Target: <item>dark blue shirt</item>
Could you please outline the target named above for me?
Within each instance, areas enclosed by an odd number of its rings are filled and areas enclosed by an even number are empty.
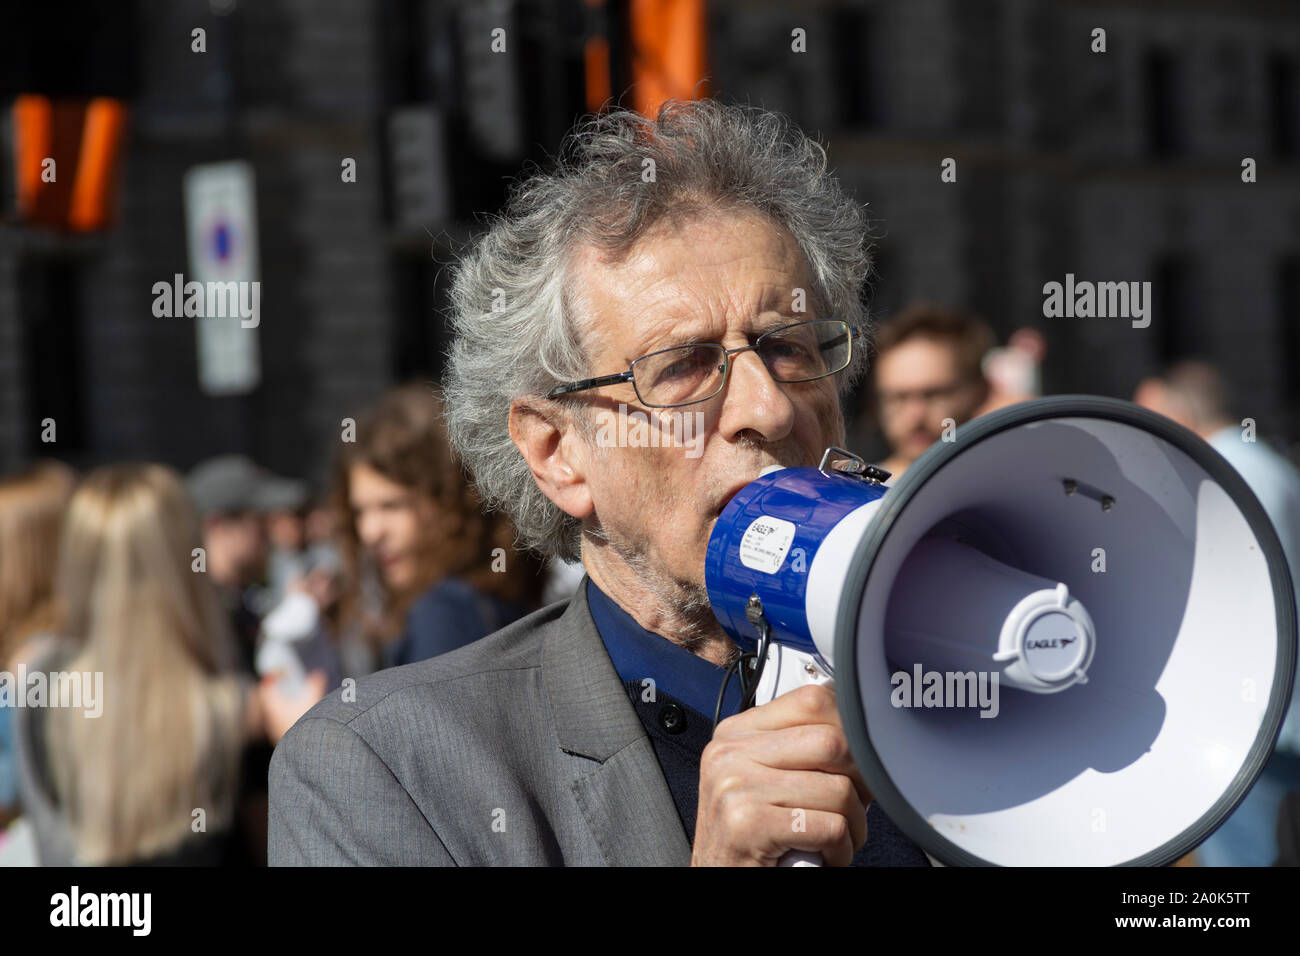
[[[645,629],[588,578],[587,597],[596,628],[648,734],[689,841],[693,844],[698,804],[700,758],[712,735],[712,716],[726,670]],[[929,866],[927,858],[873,802],[868,808],[868,841],[852,860],[854,866]],[[735,676],[731,679],[719,721],[738,712],[740,692]]]

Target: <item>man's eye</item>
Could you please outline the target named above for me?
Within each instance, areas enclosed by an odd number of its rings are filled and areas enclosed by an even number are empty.
[[[659,374],[661,378],[677,378],[694,376],[711,366],[713,357],[712,350],[702,350],[686,353],[677,358],[661,370]]]
[[[786,341],[778,341],[770,344],[767,351],[775,357],[802,357],[808,354],[807,349],[803,346],[797,343]]]
[[[815,360],[812,350],[802,343],[789,340],[779,340],[767,344],[766,352],[768,361],[777,363],[782,369],[794,371],[805,369],[813,364]]]

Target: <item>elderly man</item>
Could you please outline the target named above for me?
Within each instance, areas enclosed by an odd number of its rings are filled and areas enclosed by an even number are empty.
[[[876,808],[849,752],[830,689],[808,687],[739,714],[734,693],[715,732],[711,717],[726,669],[738,652],[710,611],[702,572],[709,532],[731,496],[769,465],[810,465],[844,436],[839,394],[860,366],[863,314],[858,294],[868,268],[863,214],[828,175],[822,149],[774,114],[706,102],[668,104],[654,122],[621,110],[593,120],[576,135],[556,171],[536,175],[516,190],[507,209],[459,265],[452,292],[456,336],[445,386],[450,435],[487,502],[510,511],[524,544],[545,555],[581,560],[588,574],[576,595],[449,655],[380,673],[327,697],[282,740],[271,770],[271,863],[680,865],[775,864],[791,849],[821,853],[828,863],[927,865],[926,857]],[[651,434],[621,442],[620,415],[648,424]]]

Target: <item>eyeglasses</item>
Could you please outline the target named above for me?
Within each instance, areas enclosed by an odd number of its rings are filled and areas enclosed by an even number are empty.
[[[851,362],[853,340],[858,333],[843,321],[826,319],[803,322],[771,330],[757,337],[752,345],[731,349],[715,343],[691,344],[657,351],[634,360],[625,372],[558,385],[547,393],[547,398],[555,398],[576,392],[631,381],[640,403],[647,407],[669,408],[705,401],[719,394],[725,387],[733,355],[755,350],[776,382],[791,383],[812,381],[843,371]]]

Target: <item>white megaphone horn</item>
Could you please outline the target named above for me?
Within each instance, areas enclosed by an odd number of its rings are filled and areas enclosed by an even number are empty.
[[[832,448],[817,468],[775,468],[741,490],[724,509],[707,545],[706,580],[715,616],[742,647],[763,652],[749,695],[757,705],[805,683],[835,681],[842,722],[856,762],[882,811],[933,859],[948,865],[1163,865],[1188,854],[1227,817],[1250,789],[1271,752],[1290,699],[1296,660],[1296,607],[1291,576],[1274,528],[1245,482],[1217,452],[1190,431],[1125,401],[1066,395],[1013,405],[959,427],[954,441],[936,443],[890,488],[857,457]]]

